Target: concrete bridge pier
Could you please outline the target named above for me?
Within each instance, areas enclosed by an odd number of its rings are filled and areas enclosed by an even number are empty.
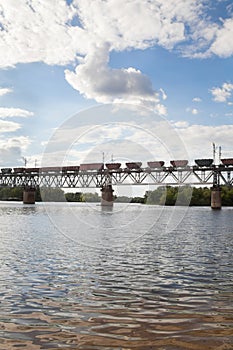
[[[26,204],[35,204],[35,199],[36,191],[34,187],[27,186],[24,188],[23,195],[23,203]]]
[[[101,203],[102,206],[113,206],[114,197],[113,195],[114,189],[113,191],[112,185],[105,185],[107,186],[103,186],[101,190],[102,194]]]
[[[212,187],[211,190],[211,208],[214,209],[221,209],[221,187],[219,186],[215,187]]]

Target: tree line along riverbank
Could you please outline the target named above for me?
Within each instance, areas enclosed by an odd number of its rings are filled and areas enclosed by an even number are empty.
[[[211,194],[210,188],[205,187],[199,188],[187,186],[180,187],[166,186],[162,186],[152,191],[146,191],[143,197],[133,197],[121,196],[115,197],[115,202],[124,203],[137,203],[155,205],[164,205],[168,206],[177,205],[204,206],[210,206]],[[36,190],[36,201],[65,202],[63,201],[72,202],[101,202],[101,197],[96,193],[84,193],[80,192],[72,193],[71,192],[65,193],[61,188],[41,188]],[[10,200],[23,201],[23,189],[20,187],[11,188],[5,187],[0,189],[0,200]],[[233,188],[225,186],[221,187],[222,206],[233,206]]]

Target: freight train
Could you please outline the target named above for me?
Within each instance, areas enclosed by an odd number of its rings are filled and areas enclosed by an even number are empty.
[[[56,166],[52,167],[42,167],[38,168],[34,167],[28,168],[21,167],[9,168],[1,168],[1,172],[3,175],[12,174],[17,174],[21,175],[25,174],[30,174],[34,175],[39,174],[76,174],[86,172],[97,172],[101,173],[105,171],[122,171],[121,163],[106,163],[104,167],[104,163],[89,163],[87,164],[82,164],[74,166],[64,166],[60,167]],[[126,165],[125,171],[142,171],[142,162],[128,162],[124,164]],[[147,161],[147,169],[152,170],[159,169],[163,168],[166,169],[164,161]],[[195,159],[196,166],[203,168],[212,166],[213,162],[213,159]],[[173,168],[183,168],[188,167],[188,160],[171,160],[170,163]],[[220,166],[223,167],[233,166],[233,158],[227,158],[225,159],[221,159],[221,163]]]

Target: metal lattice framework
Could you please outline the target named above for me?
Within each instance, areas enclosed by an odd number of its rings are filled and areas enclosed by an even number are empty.
[[[20,174],[15,173],[5,174],[0,173],[0,187],[30,186],[37,187],[78,188],[101,188],[107,185],[153,185],[157,186],[164,185],[169,185],[174,186],[179,185],[191,185],[195,186],[199,185],[214,186],[218,186],[222,185],[233,186],[233,166],[224,166],[218,165],[204,168],[196,166],[187,166],[182,168],[166,167],[156,169],[144,168],[136,170],[122,169],[115,170],[87,171],[81,171],[70,173],[57,172]]]

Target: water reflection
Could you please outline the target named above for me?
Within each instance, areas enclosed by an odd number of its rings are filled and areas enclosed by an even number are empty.
[[[24,205],[20,203],[16,202],[10,202],[9,204],[5,202],[0,203],[0,215],[13,215],[11,214],[18,215],[29,215],[33,214],[37,212],[38,208],[37,206],[28,204],[29,205]]]
[[[113,211],[113,206],[110,205],[108,206],[105,205],[105,206],[100,205],[102,213],[112,213]]]
[[[59,232],[53,225],[42,206],[38,205],[33,208],[22,208],[19,204],[11,205],[0,205],[0,256],[1,260],[0,279],[0,349],[104,349],[232,349],[233,301],[232,285],[233,275],[232,243],[233,211],[225,208],[216,215],[208,209],[196,208],[190,209],[182,223],[176,230],[167,234],[165,215],[143,236],[128,245],[113,247],[106,245],[106,240],[113,240],[110,227],[115,227],[117,220],[126,220],[132,213],[130,208],[124,215],[113,211],[96,212],[95,222],[99,222],[102,231],[95,234],[99,241],[107,249],[94,249],[80,245]],[[113,231],[116,239],[122,239],[129,234],[126,222],[121,222],[121,232]],[[149,206],[143,220],[149,220],[155,211]],[[54,212],[57,216],[65,215],[62,207],[54,206]],[[85,219],[88,208],[77,212]],[[77,221],[66,223],[69,229],[76,226]],[[133,230],[140,232],[141,227],[134,226]]]

